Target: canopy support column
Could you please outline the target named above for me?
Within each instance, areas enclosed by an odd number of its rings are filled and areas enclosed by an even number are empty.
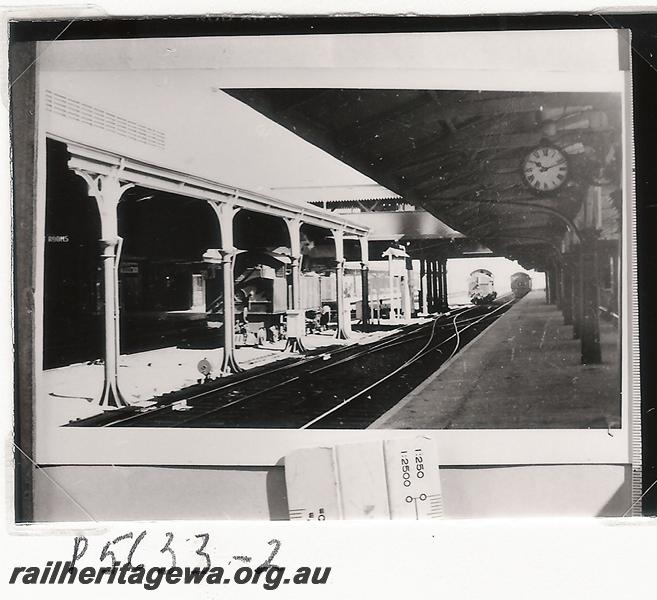
[[[572,282],[572,299],[573,321],[573,339],[580,339],[581,335],[582,313],[582,255],[581,248],[579,245],[573,257]]]
[[[593,231],[583,231],[581,248],[582,252],[582,292],[583,310],[581,326],[581,364],[598,364],[602,363],[600,342],[599,313],[598,261],[596,244],[597,234]]]
[[[344,232],[340,229],[334,229],[333,232],[336,254],[336,291],[337,313],[337,324],[336,339],[349,339],[345,327],[344,275]]]
[[[441,290],[440,311],[445,312],[449,310],[448,296],[447,279],[447,272],[446,259],[441,259],[439,263],[440,264],[441,282]]]
[[[564,267],[562,261],[558,261],[556,264],[556,268],[557,276],[556,274],[557,284],[557,298],[556,305],[559,310],[563,311],[563,307],[564,303],[563,299],[564,297]]]
[[[545,300],[546,304],[551,304],[553,296],[553,283],[551,267],[550,263],[548,262],[545,267],[544,273],[545,277]]]
[[[305,313],[301,305],[301,284],[300,271],[302,259],[300,241],[300,232],[301,222],[299,218],[285,220],[287,226],[290,239],[291,257],[291,265],[290,263],[292,285],[291,304],[286,312],[287,322],[287,339],[284,351],[299,353],[305,353],[306,349],[303,343],[303,338],[305,334]]]
[[[550,285],[549,268],[546,268],[544,272],[545,282],[545,300],[546,304],[550,304]]]
[[[388,257],[388,277],[389,299],[389,319],[392,321],[395,317],[395,303],[393,299],[394,297],[394,281],[392,261],[392,253]]]
[[[361,286],[362,324],[366,329],[369,325],[370,319],[369,296],[369,247],[367,237],[361,236],[359,238],[361,253]]]
[[[564,319],[564,325],[573,325],[573,309],[572,298],[573,290],[572,292],[573,280],[572,274],[573,266],[570,257],[566,257],[564,261],[563,274],[562,307],[562,311]]]
[[[96,199],[101,223],[101,256],[103,263],[104,285],[104,333],[105,337],[104,356],[104,383],[99,405],[114,408],[129,405],[121,394],[118,384],[118,368],[120,352],[120,310],[118,298],[118,268],[122,240],[118,234],[118,207],[121,197],[133,184],[122,184],[119,178],[122,168],[118,167],[103,175],[83,170],[75,169],[75,173],[84,179],[88,187],[88,194]]]
[[[427,288],[428,296],[427,300],[428,312],[432,313],[436,312],[436,281],[435,264],[433,260],[427,260]]]
[[[426,293],[425,270],[425,262],[423,258],[420,258],[420,279],[419,302],[419,312],[424,314],[426,303]]]
[[[442,266],[442,260],[439,259],[434,262],[434,271],[436,282],[437,291],[435,301],[436,306],[435,309],[438,313],[443,312],[444,294],[444,284]]]
[[[558,310],[559,307],[559,275],[557,263],[553,262],[551,267],[552,277],[552,305],[553,303]]]
[[[620,247],[616,253],[612,253],[610,257],[610,268],[611,290],[611,294],[613,311],[616,315],[620,315],[620,307],[621,303],[620,296],[620,292],[621,286],[619,276],[620,278],[619,258],[620,260]],[[615,317],[612,322],[618,327],[620,319]]]
[[[432,266],[434,285],[434,312],[442,312],[442,278],[440,264],[439,260],[434,260]]]
[[[409,277],[410,272],[407,268],[403,268],[403,274],[400,278],[400,301],[401,305],[400,310],[404,319],[410,319],[412,312],[411,296],[410,292]]]
[[[235,324],[234,293],[234,269],[235,251],[233,237],[233,220],[239,209],[229,202],[220,202],[208,201],[215,214],[220,228],[222,247],[214,252],[219,255],[222,267],[223,289],[223,324],[224,350],[220,374],[224,376],[244,371],[235,358],[235,338],[234,334]],[[211,253],[210,249],[206,255]]]

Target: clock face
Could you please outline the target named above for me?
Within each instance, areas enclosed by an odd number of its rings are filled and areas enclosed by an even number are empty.
[[[527,155],[522,164],[523,174],[524,179],[530,187],[539,192],[549,192],[558,189],[566,180],[568,173],[568,165],[566,157],[562,151],[555,147],[549,146],[544,146],[535,149]]]

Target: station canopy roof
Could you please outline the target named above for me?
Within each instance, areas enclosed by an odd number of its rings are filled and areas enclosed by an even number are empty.
[[[593,92],[530,92],[351,89],[233,89],[228,93],[402,197],[405,201],[426,209],[451,227],[479,241],[499,253],[518,260],[527,268],[540,268],[560,247],[569,227],[566,219],[576,219],[590,185],[604,185],[620,209],[620,94]],[[523,181],[521,165],[530,151],[544,145],[556,146],[566,153],[570,166],[567,182],[553,194],[537,194]]]
[[[50,112],[47,127],[77,136],[80,143],[111,145],[133,157],[282,199],[303,202],[401,197],[404,202],[423,208],[454,229],[501,254],[517,259],[527,268],[542,268],[546,256],[559,250],[568,226],[562,217],[574,220],[580,213],[590,185],[603,184],[612,211],[620,209],[621,137],[622,44],[614,30],[574,31],[520,31],[346,35],[246,36],[112,40],[56,40],[39,55],[40,89],[69,97],[70,103],[119,116],[164,135],[163,148],[149,147]],[[530,150],[547,142],[564,150],[570,163],[569,179],[555,194],[537,194],[523,184],[519,165]]]

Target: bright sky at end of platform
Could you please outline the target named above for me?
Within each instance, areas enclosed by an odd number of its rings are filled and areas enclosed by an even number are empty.
[[[475,269],[487,269],[493,273],[495,291],[500,295],[510,292],[510,276],[517,272],[526,272],[532,279],[533,289],[544,289],[545,285],[544,273],[526,269],[516,262],[502,257],[478,257],[476,258],[467,258],[449,259],[447,263],[447,284],[450,297],[463,296],[468,292],[468,277]]]

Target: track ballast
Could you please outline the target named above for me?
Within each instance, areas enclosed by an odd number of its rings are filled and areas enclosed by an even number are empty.
[[[491,305],[460,308],[424,324],[405,326],[402,331],[374,342],[319,350],[305,358],[281,361],[234,376],[190,387],[158,398],[155,404],[147,408],[128,407],[71,423],[72,426],[201,428],[364,429],[394,405],[510,307],[513,301],[506,297]]]

